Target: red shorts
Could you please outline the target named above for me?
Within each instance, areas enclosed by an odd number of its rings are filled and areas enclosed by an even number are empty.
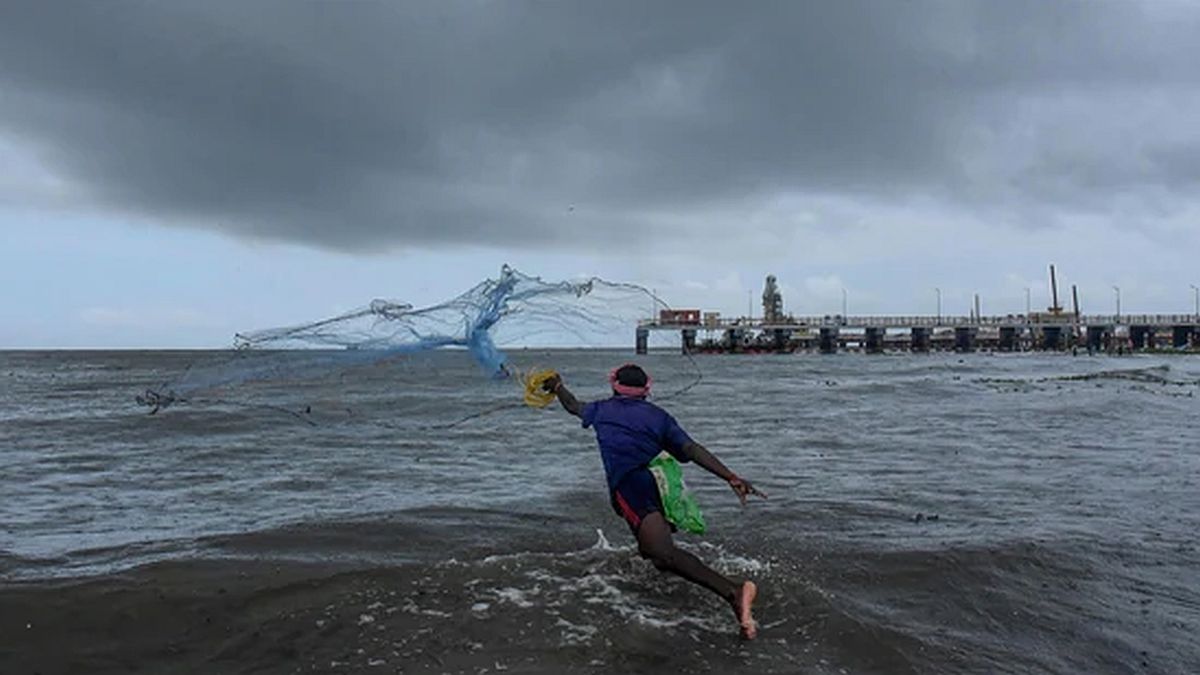
[[[626,474],[612,491],[611,502],[614,509],[629,525],[632,531],[636,534],[644,518],[651,513],[663,511],[657,484],[653,476],[647,468],[641,467]]]

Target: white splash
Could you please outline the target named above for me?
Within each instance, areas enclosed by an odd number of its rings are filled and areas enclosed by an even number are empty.
[[[528,599],[529,596],[534,596],[540,594],[540,587],[535,585],[532,589],[524,590],[513,587],[508,587],[500,589],[494,591],[498,600],[508,602],[522,608],[529,608],[534,606],[534,602]]]

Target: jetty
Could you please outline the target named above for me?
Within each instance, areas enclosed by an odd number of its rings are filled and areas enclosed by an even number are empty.
[[[651,333],[662,331],[678,332],[681,351],[688,353],[767,353],[860,351],[864,353],[954,351],[958,352],[1081,351],[1117,354],[1149,350],[1200,351],[1200,310],[1190,314],[1119,314],[1081,314],[1078,309],[1078,296],[1073,286],[1074,309],[1070,312],[1059,306],[1054,270],[1051,265],[1052,306],[1043,312],[986,316],[978,312],[979,302],[975,297],[975,310],[968,315],[847,316],[841,315],[784,316],[781,296],[774,276],[768,276],[763,295],[763,316],[730,318],[697,309],[662,309],[657,317],[638,322],[634,346],[638,355],[647,353]]]

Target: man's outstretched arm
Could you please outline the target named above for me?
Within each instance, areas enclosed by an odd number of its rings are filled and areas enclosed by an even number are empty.
[[[577,417],[581,416],[583,405],[567,388],[563,383],[560,375],[554,375],[543,384],[543,388],[547,391],[554,393],[562,406],[567,412]]]
[[[767,498],[766,494],[759,491],[747,481],[739,477],[729,469],[714,455],[703,446],[695,441],[690,441],[681,448],[682,454],[695,463],[727,482],[737,495],[742,504],[746,503],[747,496],[752,494],[763,498]]]

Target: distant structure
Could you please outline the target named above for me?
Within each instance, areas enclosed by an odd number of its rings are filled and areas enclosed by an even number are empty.
[[[762,298],[765,324],[776,324],[780,323],[784,320],[783,313],[783,302],[781,293],[777,287],[775,275],[768,275],[766,278],[765,286]]]
[[[1044,312],[1032,311],[1016,315],[982,316],[980,298],[976,293],[969,316],[947,316],[940,313],[934,316],[791,316],[783,313],[783,300],[775,275],[767,275],[762,296],[763,316],[760,322],[751,317],[724,318],[717,312],[703,312],[699,309],[663,309],[657,318],[643,321],[637,325],[636,352],[646,354],[650,331],[679,331],[684,352],[747,353],[784,353],[809,350],[830,353],[849,350],[876,353],[887,351],[927,352],[932,351],[1076,351],[1120,353],[1145,350],[1200,351],[1200,288],[1196,288],[1196,314],[1143,315],[1120,313],[1119,303],[1116,315],[1084,315],[1080,311],[1077,289],[1072,285],[1072,311],[1067,311],[1059,302],[1056,269],[1050,265],[1051,306]]]

